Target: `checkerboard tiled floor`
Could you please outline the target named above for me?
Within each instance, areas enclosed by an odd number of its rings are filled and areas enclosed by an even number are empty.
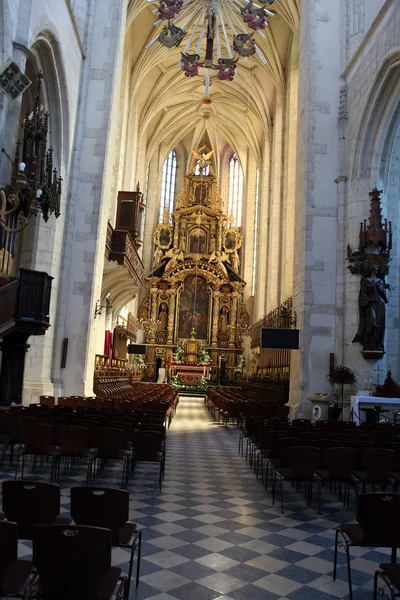
[[[333,542],[335,524],[354,518],[354,504],[346,511],[336,497],[324,491],[324,515],[319,517],[315,505],[306,508],[304,498],[288,484],[285,488],[285,515],[281,515],[279,506],[273,506],[270,495],[256,479],[248,464],[237,452],[239,431],[235,428],[227,429],[212,421],[201,398],[181,398],[176,415],[167,436],[167,457],[165,477],[161,494],[157,487],[156,465],[146,464],[139,467],[131,484],[131,518],[143,528],[143,548],[140,586],[131,588],[131,600],[332,600],[349,597],[343,551],[339,553],[338,581],[332,582]],[[357,548],[352,551],[354,600],[372,600],[372,578],[378,562],[389,562],[388,552]],[[82,474],[59,481],[63,488],[63,511],[68,512],[70,486],[82,481]],[[114,562],[127,570],[128,552],[121,550],[113,550]],[[119,470],[98,481],[102,484],[119,485]],[[20,546],[20,554],[29,556],[31,547],[25,543]]]

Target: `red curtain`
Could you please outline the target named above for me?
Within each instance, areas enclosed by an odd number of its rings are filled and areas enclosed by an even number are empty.
[[[111,331],[106,330],[105,333],[104,353],[104,355],[110,357],[111,352],[112,348],[112,341],[113,335]]]

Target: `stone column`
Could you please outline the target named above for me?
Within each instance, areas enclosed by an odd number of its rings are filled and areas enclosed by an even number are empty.
[[[283,103],[281,98],[277,95],[274,119],[272,148],[271,153],[271,177],[268,226],[267,271],[267,275],[268,279],[266,313],[268,313],[280,304],[281,300],[281,291],[280,287],[281,281],[282,255],[285,249],[282,245],[282,166],[282,153],[284,122],[283,117]]]
[[[218,328],[219,320],[220,300],[221,292],[217,289],[213,294],[213,309],[212,324],[212,328],[211,347],[218,347]]]
[[[335,322],[336,311],[338,200],[335,180],[339,175],[339,146],[337,125],[341,82],[340,48],[341,30],[340,1],[334,3],[329,0],[310,0],[301,4],[301,14],[299,80],[296,182],[293,296],[293,308],[297,313],[301,347],[299,351],[292,351],[290,393],[291,416],[310,416],[312,406],[306,397],[313,392],[331,392],[331,386],[326,378],[329,368],[330,353],[334,352],[336,335]]]
[[[168,328],[167,335],[167,344],[174,344],[174,334],[175,314],[176,302],[177,288],[176,284],[168,291],[169,297],[169,310],[168,321],[167,330]]]
[[[22,399],[23,380],[22,375],[24,372],[25,359],[26,353],[30,346],[26,343],[30,334],[15,332],[5,337],[1,343],[0,347],[2,354],[2,364],[0,380],[0,405],[4,406],[8,406],[13,402],[20,403]]]

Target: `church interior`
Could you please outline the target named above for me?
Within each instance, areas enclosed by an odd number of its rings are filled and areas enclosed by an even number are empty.
[[[400,541],[400,361],[399,279],[400,113],[400,4],[391,0],[0,0],[0,499],[0,556],[15,556],[0,573],[0,595],[33,598],[79,597],[169,600],[286,600],[394,598],[400,595],[400,567],[395,564]],[[44,548],[55,543],[62,557],[75,556],[75,562],[56,561]],[[12,567],[19,573],[13,588],[6,576]],[[52,516],[38,509],[56,502]]]

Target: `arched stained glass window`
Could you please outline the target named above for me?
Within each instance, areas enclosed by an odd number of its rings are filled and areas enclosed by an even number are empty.
[[[175,193],[177,169],[178,164],[175,150],[173,150],[167,158],[163,166],[162,175],[161,195],[160,202],[159,223],[163,223],[163,216],[166,208],[169,208],[169,213],[173,212],[174,208]]]
[[[228,217],[234,220],[235,226],[239,227],[241,226],[242,206],[243,184],[243,173],[237,156],[234,154],[230,160],[229,181],[228,206]]]

